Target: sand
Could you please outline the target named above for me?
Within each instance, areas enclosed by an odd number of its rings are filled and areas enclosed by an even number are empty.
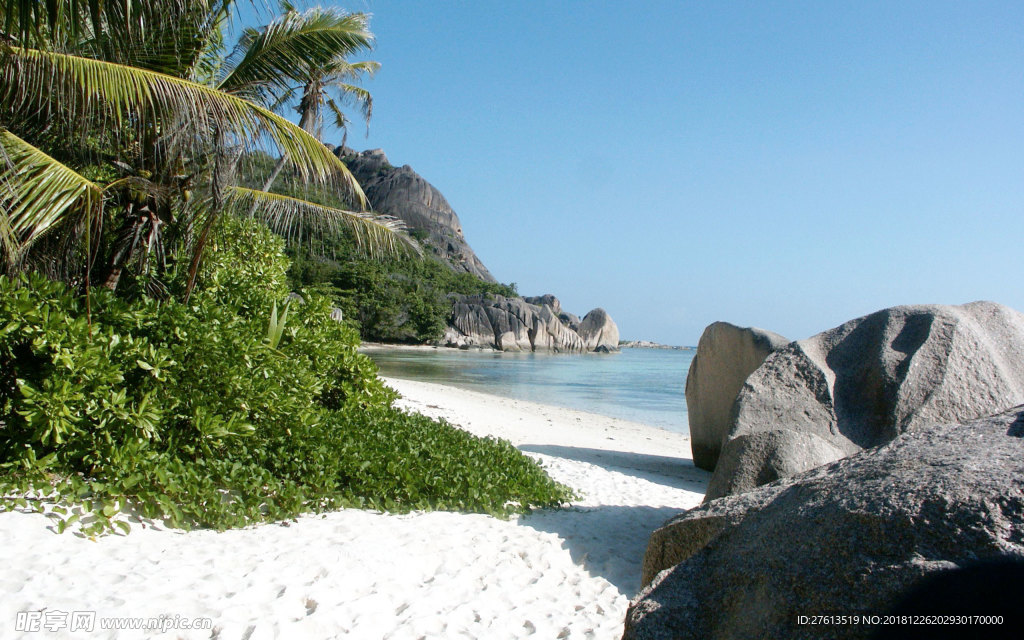
[[[135,521],[132,532],[91,539],[55,533],[53,521],[41,514],[15,512],[0,515],[0,638],[216,638],[220,640],[275,638],[619,638],[628,601],[639,590],[640,564],[649,534],[667,518],[700,502],[710,475],[693,467],[687,436],[617,419],[426,383],[391,379],[387,382],[403,395],[398,405],[447,420],[474,433],[502,437],[540,461],[554,478],[573,487],[585,497],[564,510],[541,510],[505,521],[488,516],[435,512],[394,515],[353,509],[225,532],[177,530]],[[161,624],[164,629],[118,630],[101,628],[113,618],[135,618],[120,624]]]

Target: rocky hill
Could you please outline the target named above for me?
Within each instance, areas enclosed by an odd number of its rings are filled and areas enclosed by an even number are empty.
[[[561,310],[558,300],[551,294],[532,298],[508,297],[493,294],[479,295],[452,295],[447,329],[439,343],[447,346],[492,348],[497,350],[571,352],[618,351],[618,327],[603,309],[594,309],[582,319]],[[441,193],[408,165],[396,167],[391,164],[382,149],[375,149],[357,152],[347,147],[336,147],[335,154],[344,161],[362,187],[375,212],[403,220],[411,234],[423,244],[427,252],[455,271],[468,273],[488,283],[497,282],[466,241],[458,216]]]
[[[376,212],[403,220],[412,234],[424,244],[426,248],[455,270],[468,272],[488,282],[497,282],[466,241],[459,218],[442,194],[408,165],[397,167],[391,165],[383,150],[375,149],[357,152],[346,147],[339,147],[334,151],[346,164],[361,186]]]

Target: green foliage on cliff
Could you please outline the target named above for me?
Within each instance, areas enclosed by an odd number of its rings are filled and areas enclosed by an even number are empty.
[[[518,296],[515,286],[486,282],[468,273],[457,273],[437,260],[429,257],[382,261],[364,258],[355,248],[350,240],[342,238],[332,241],[324,258],[304,248],[297,249],[293,254],[293,264],[289,276],[294,288],[317,287],[329,292],[338,307],[342,309],[346,320],[357,327],[363,340],[404,343],[422,343],[441,338],[451,313],[451,303],[446,296],[451,293],[468,295],[490,293],[506,296]]]
[[[451,304],[447,297],[451,293],[470,295],[491,293],[511,297],[518,296],[515,286],[488,282],[466,272],[457,272],[432,255],[428,232],[414,228],[407,234],[423,245],[425,256],[404,255],[378,259],[369,256],[346,234],[322,234],[291,245],[287,251],[293,262],[288,279],[293,290],[313,288],[331,297],[336,307],[342,309],[345,322],[357,328],[362,340],[395,343],[424,343],[441,338],[451,313]],[[351,206],[337,193],[325,188],[305,184],[286,171],[275,181],[272,192],[339,208]],[[260,186],[273,169],[274,160],[265,154],[251,153],[245,157],[243,183],[249,186]]]
[[[287,292],[282,241],[257,223],[227,218],[217,230],[191,301],[116,298],[109,290],[93,291],[90,319],[84,297],[63,285],[34,274],[0,278],[0,510],[37,505],[33,497],[83,505],[88,517],[84,533],[100,533],[120,527],[112,516],[128,507],[176,526],[225,528],[350,506],[395,510],[438,508],[504,514],[538,505],[555,505],[569,498],[570,490],[553,482],[537,464],[504,442],[478,438],[444,423],[392,409],[394,393],[380,382],[372,361],[356,351],[358,336],[351,328],[330,319],[331,300],[305,290],[302,304],[291,303],[286,320],[271,321],[272,308],[283,306]],[[78,516],[65,514],[61,530]]]

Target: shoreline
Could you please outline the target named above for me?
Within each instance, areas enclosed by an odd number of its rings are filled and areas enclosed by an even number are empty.
[[[655,426],[587,411],[515,398],[438,383],[385,376],[380,376],[385,383],[403,396],[395,405],[437,418],[442,418],[476,435],[501,437],[520,447],[538,439],[569,446],[577,446],[583,442],[594,449],[613,450],[623,442],[632,453],[692,460],[689,435]],[[560,424],[560,429],[545,433],[545,424]],[[499,419],[494,411],[502,412]]]
[[[683,393],[686,367],[689,363],[685,356],[674,356],[647,364],[645,352],[658,351],[679,354],[684,351],[628,348],[615,353],[558,354],[488,351],[476,350],[454,354],[442,347],[414,345],[387,345],[375,343],[359,351],[377,362],[379,374],[382,378],[420,381],[453,387],[465,391],[565,408],[651,427],[666,433],[688,435],[687,413]],[[637,387],[629,380],[649,378],[653,375],[647,367],[652,367],[661,373],[652,388]],[[510,366],[506,385],[505,364]],[[642,394],[648,399],[646,403],[639,400]]]
[[[431,383],[385,378],[403,396],[396,406],[443,418],[477,435],[503,437],[540,462],[552,477],[576,489],[583,497],[564,510],[540,510],[504,521],[487,515],[441,512],[383,513],[351,509],[218,533],[207,529],[188,532],[133,522],[130,535],[114,534],[94,540],[54,532],[53,522],[41,514],[18,512],[0,514],[0,562],[8,568],[0,579],[0,630],[13,629],[19,611],[95,611],[97,616],[209,618],[220,640],[254,637],[449,637],[621,637],[626,607],[640,586],[641,561],[650,533],[667,519],[700,503],[710,475],[692,466],[688,436],[614,418]],[[90,634],[57,632],[46,637],[79,638],[139,638],[150,634],[104,632],[98,628]],[[210,638],[211,631],[174,629],[156,637]]]

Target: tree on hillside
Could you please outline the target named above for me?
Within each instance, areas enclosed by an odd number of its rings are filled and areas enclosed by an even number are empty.
[[[343,163],[308,132],[274,113],[271,108],[310,61],[323,64],[371,39],[364,17],[290,24],[228,59],[222,54],[222,28],[234,4],[233,0],[169,0],[158,3],[144,1],[56,0],[45,3],[0,0],[0,247],[5,271],[31,266],[88,286],[90,272],[115,289],[122,271],[131,264],[142,275],[159,277],[165,270],[164,252],[178,256],[179,269],[188,264],[184,297],[190,295],[212,226],[223,213],[255,214],[279,231],[350,228],[368,249],[395,252],[412,242],[390,221],[367,214],[365,196]],[[245,149],[269,148],[287,160],[301,181],[345,190],[358,211],[328,207],[238,186],[234,170]]]

